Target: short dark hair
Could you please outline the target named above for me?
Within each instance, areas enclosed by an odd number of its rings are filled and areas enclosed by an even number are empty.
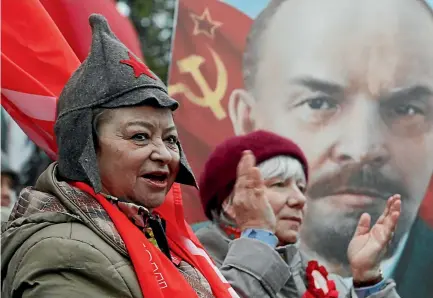
[[[252,25],[246,40],[246,45],[243,57],[243,77],[246,90],[252,90],[254,86],[256,74],[258,70],[258,63],[260,59],[263,42],[261,41],[267,29],[272,18],[278,10],[282,3],[287,0],[272,0],[260,13],[254,21]]]

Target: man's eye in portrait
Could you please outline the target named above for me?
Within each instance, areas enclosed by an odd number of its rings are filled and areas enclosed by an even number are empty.
[[[382,118],[393,134],[408,137],[414,137],[432,130],[433,118],[433,96],[424,92],[409,92],[404,96],[399,96],[383,102],[381,108]]]
[[[311,124],[322,124],[327,121],[339,111],[340,105],[338,101],[333,98],[329,96],[324,95],[320,95],[301,101],[295,105],[294,110],[296,110],[295,115],[305,122]]]

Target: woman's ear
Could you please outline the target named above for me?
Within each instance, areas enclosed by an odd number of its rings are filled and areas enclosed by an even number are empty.
[[[232,123],[235,135],[241,135],[246,134],[254,130],[256,125],[251,112],[253,107],[255,103],[254,99],[251,94],[247,91],[243,89],[234,89],[229,98],[229,104],[228,106],[229,116]]]

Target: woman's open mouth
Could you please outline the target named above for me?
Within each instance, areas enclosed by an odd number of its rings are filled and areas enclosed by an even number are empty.
[[[141,176],[146,183],[152,187],[157,188],[166,188],[168,184],[168,173],[166,172],[151,172]]]

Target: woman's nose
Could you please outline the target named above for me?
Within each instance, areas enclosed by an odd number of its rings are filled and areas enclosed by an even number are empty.
[[[306,198],[303,192],[297,187],[296,188],[296,189],[289,194],[287,202],[290,207],[292,208],[303,209],[306,203]]]
[[[151,160],[157,161],[163,164],[166,164],[170,162],[172,158],[172,156],[170,152],[163,141],[162,140],[158,140],[158,141],[154,143],[154,148],[150,156]]]

